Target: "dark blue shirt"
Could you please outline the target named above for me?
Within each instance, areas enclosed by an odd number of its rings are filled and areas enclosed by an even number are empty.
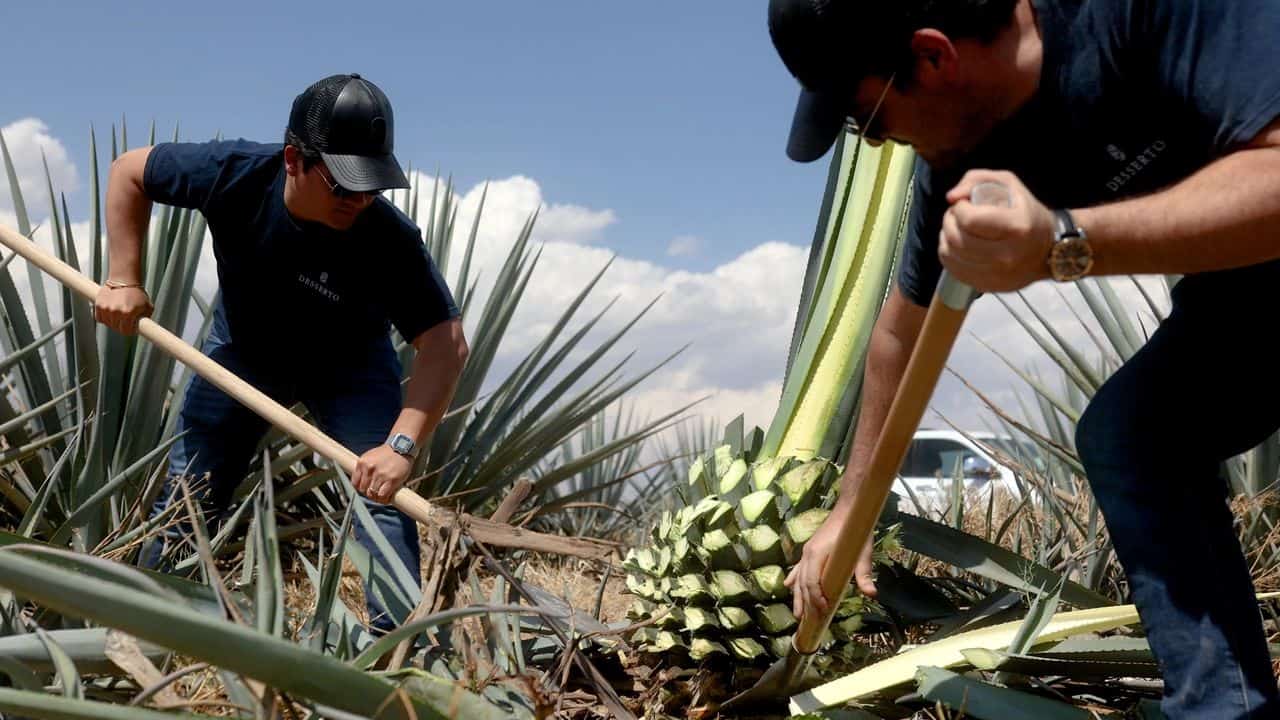
[[[1048,207],[1087,207],[1156,191],[1184,178],[1252,138],[1280,114],[1280,3],[1273,0],[1034,0],[1044,46],[1044,61],[1039,89],[1031,102],[999,127],[957,166],[939,171],[918,160],[910,230],[904,248],[899,284],[907,298],[922,306],[929,303],[942,270],[936,248],[947,194],[969,168],[1010,169]]]
[[[151,150],[144,173],[144,190],[153,201],[202,211],[209,225],[230,340],[246,353],[263,358],[305,355],[311,359],[348,357],[385,338],[392,324],[407,341],[439,323],[460,315],[451,293],[425,248],[418,226],[384,198],[377,198],[346,232],[295,219],[285,208],[283,145],[234,140],[199,143],[161,143]]]

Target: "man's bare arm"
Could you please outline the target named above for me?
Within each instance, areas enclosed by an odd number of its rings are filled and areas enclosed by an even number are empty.
[[[1095,253],[1094,274],[1187,274],[1240,267],[1280,258],[1280,142],[1280,121],[1275,121],[1245,147],[1215,161],[1180,182],[1160,192],[1111,204],[1072,211],[1078,224],[1085,229]]]
[[[124,153],[113,162],[110,171],[106,197],[106,226],[109,242],[109,279],[121,283],[132,284],[142,281],[141,258],[142,247],[152,208],[152,201],[147,197],[143,185],[143,174],[151,148],[143,147]]]
[[[413,341],[416,353],[407,388],[404,406],[392,429],[392,433],[402,433],[411,437],[418,443],[439,424],[450,404],[469,352],[460,318],[438,324],[422,333]]]
[[[143,175],[151,147],[144,147],[124,153],[115,160],[110,168],[106,197],[106,226],[108,237],[108,252],[107,283],[103,285],[94,301],[95,316],[98,321],[124,334],[136,334],[140,318],[151,315],[153,308],[145,290],[140,287],[142,280],[142,250],[153,203],[144,191]]]

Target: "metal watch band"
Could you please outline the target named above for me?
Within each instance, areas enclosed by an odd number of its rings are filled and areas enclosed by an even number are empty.
[[[402,433],[394,433],[387,439],[386,444],[392,448],[396,453],[406,457],[412,458],[416,451],[416,444],[411,437]],[[401,446],[407,446],[407,448],[402,450]]]
[[[1063,208],[1053,210],[1056,222],[1055,242],[1059,242],[1068,236],[1078,235],[1079,231],[1069,211]]]

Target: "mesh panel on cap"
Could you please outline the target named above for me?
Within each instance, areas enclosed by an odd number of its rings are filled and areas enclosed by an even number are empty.
[[[313,149],[324,151],[328,146],[329,118],[336,100],[350,78],[346,75],[333,75],[317,82],[305,93],[309,96],[302,121],[302,127],[294,129]]]

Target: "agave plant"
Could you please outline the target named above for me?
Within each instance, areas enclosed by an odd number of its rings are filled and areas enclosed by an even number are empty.
[[[626,559],[628,590],[638,597],[630,617],[656,622],[638,632],[635,640],[649,652],[681,652],[697,662],[718,654],[757,663],[786,653],[795,624],[784,579],[804,545],[821,524],[834,501],[835,482],[853,424],[866,350],[900,246],[914,157],[910,148],[889,144],[873,148],[841,139],[834,155],[820,221],[808,267],[780,407],[768,431],[745,432],[740,418],[728,426],[723,444],[693,462],[680,493],[681,507],[663,514],[652,530],[652,546],[631,551]],[[829,632],[844,647],[863,622],[864,598],[854,595],[843,601]],[[892,535],[882,535],[878,547],[879,560],[892,548]]]
[[[505,718],[534,716],[526,695],[500,683],[481,688],[420,647],[413,658],[436,673],[412,672],[392,678],[366,672],[373,661],[397,642],[470,615],[538,613],[537,608],[479,605],[426,616],[363,648],[351,641],[350,629],[360,624],[338,598],[343,556],[359,559],[346,539],[361,503],[349,502],[343,520],[326,528],[333,539],[328,553],[322,540],[316,565],[299,553],[298,560],[306,567],[316,601],[311,608],[294,608],[295,617],[286,616],[279,532],[275,524],[271,482],[263,482],[255,492],[249,546],[238,574],[244,590],[230,591],[211,552],[202,522],[194,523],[205,584],[141,570],[38,543],[9,533],[0,533],[0,610],[7,631],[0,639],[0,677],[7,677],[13,689],[0,689],[0,709],[19,715],[89,718],[158,717],[153,711],[112,707],[111,703],[136,705],[151,697],[159,707],[226,704],[241,714],[269,714],[276,703],[321,716],[349,713],[360,716]],[[214,666],[225,699],[216,701],[155,700],[189,669],[162,679],[156,667],[173,651]],[[89,627],[45,631],[40,626],[84,621]],[[50,677],[62,691],[59,699],[44,693]],[[90,675],[104,675],[109,682],[94,680]]]
[[[587,467],[568,479],[550,486],[543,501],[527,513],[519,523],[569,536],[620,539],[644,519],[646,507],[663,487],[664,477],[655,470],[666,464],[666,459],[644,460],[646,446],[632,443],[622,452]],[[533,473],[533,491],[559,468],[580,466],[579,461],[628,438],[638,424],[633,411],[620,404],[610,411],[599,413],[581,428],[577,436],[563,442],[559,452],[544,459]]]
[[[505,379],[495,383],[488,377],[502,340],[536,268],[541,253],[529,246],[537,212],[526,221],[496,279],[474,329],[469,330],[471,353],[455,394],[450,413],[429,440],[430,452],[419,459],[426,476],[420,489],[425,495],[460,494],[468,507],[482,507],[519,477],[534,472],[546,457],[681,351],[632,378],[623,377],[623,364],[619,362],[585,383],[603,359],[655,303],[655,299],[576,363],[569,360],[612,307],[611,301],[570,333],[569,328],[604,276],[611,261],[596,272],[545,335]],[[426,215],[420,215],[420,186],[398,196],[402,210],[424,228],[427,247],[434,258],[448,259],[453,243],[459,204],[448,182],[441,188],[437,180]],[[567,464],[538,470],[538,494],[633,446],[658,431],[688,408],[681,408],[655,420],[629,427],[629,432]],[[465,317],[474,300],[476,279],[472,258],[485,198],[482,194],[454,286]],[[447,259],[441,271],[449,276]]]

